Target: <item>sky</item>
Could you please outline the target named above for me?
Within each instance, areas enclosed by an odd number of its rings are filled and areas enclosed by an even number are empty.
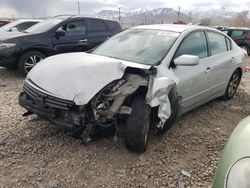
[[[81,13],[86,14],[94,14],[100,11],[105,9],[118,10],[118,7],[121,7],[121,11],[125,12],[134,10],[139,9],[150,9],[166,7],[175,9],[177,10],[180,6],[182,11],[201,11],[205,10],[214,9],[220,10],[224,7],[225,11],[241,11],[245,10],[250,9],[250,0],[190,0],[79,0],[81,9]],[[0,0],[0,17],[45,17],[52,16],[60,14],[77,14],[77,0]]]

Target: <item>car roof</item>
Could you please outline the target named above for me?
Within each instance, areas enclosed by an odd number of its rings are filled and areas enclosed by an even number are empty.
[[[181,33],[187,30],[204,29],[217,30],[209,27],[193,25],[174,24],[156,24],[154,25],[146,25],[134,27],[133,29],[148,29],[163,30],[177,32]]]
[[[14,21],[25,22],[40,22],[44,20],[38,19],[19,19]]]
[[[242,27],[231,27],[223,29],[224,30],[250,30],[250,28]]]

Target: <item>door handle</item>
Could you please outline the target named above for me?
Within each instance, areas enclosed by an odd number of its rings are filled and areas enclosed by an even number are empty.
[[[83,43],[87,43],[88,41],[88,39],[81,39],[83,40],[79,40],[79,42]]]
[[[211,71],[213,69],[211,67],[207,67],[205,71],[205,73],[207,73]]]

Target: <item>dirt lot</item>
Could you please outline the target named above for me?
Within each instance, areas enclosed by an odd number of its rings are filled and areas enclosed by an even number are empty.
[[[119,137],[117,142],[112,138],[107,138],[85,145],[79,140],[73,138],[59,128],[35,116],[31,116],[27,118],[22,118],[22,113],[26,112],[18,105],[17,97],[23,82],[24,78],[20,76],[16,72],[0,69],[0,187],[37,187],[41,188],[50,187],[159,187],[178,187],[178,182],[186,187],[209,187],[216,169],[221,152],[229,136],[237,123],[243,118],[250,115],[250,72],[245,74],[237,94],[233,100],[227,102],[217,99],[183,116],[166,134],[161,137],[152,136],[150,142],[147,152],[141,155],[135,154],[126,150],[124,146],[122,137]],[[181,174],[181,169],[190,172],[192,177],[186,177]]]

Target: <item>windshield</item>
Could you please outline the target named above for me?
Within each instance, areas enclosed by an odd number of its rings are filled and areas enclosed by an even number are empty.
[[[10,29],[14,28],[14,27],[23,22],[24,21],[17,20],[19,21],[15,21],[5,25],[0,28],[0,30],[6,31],[10,31]]]
[[[101,45],[92,52],[94,54],[130,61],[142,64],[153,65],[163,60],[163,59],[167,54],[175,41],[178,37],[180,33],[175,32],[156,30],[136,29],[132,29],[123,32],[115,36],[106,42]]]
[[[54,26],[63,21],[64,20],[58,19],[48,19],[35,25],[26,30],[25,31],[25,32],[30,33],[42,33],[47,31],[53,28]]]

